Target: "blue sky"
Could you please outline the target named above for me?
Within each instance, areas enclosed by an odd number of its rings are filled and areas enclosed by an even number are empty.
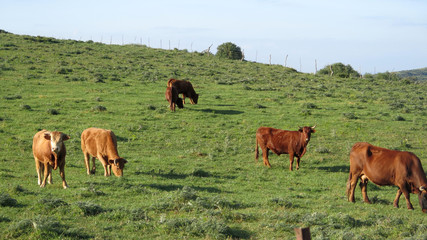
[[[406,70],[427,67],[427,0],[360,0],[356,1],[338,0],[301,0],[297,1],[277,0],[223,0],[207,1],[185,0],[176,1],[166,0],[145,1],[125,0],[105,0],[101,1],[81,0],[0,0],[1,11],[0,18],[0,28],[15,34],[48,36],[62,39],[91,40],[98,42],[118,44],[140,43],[156,48],[177,48],[200,52],[212,45],[211,51],[215,54],[217,46],[225,42],[232,42],[243,49],[247,60],[268,63],[271,55],[271,63],[284,65],[287,54],[287,66],[306,72],[315,72],[315,60],[319,70],[328,64],[339,62],[351,65],[356,70],[362,73],[373,73]]]

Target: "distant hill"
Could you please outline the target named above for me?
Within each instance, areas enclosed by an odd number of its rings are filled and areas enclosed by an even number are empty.
[[[427,67],[425,68],[416,69],[412,70],[402,71],[396,72],[397,75],[403,78],[412,78],[419,81],[427,81]]]

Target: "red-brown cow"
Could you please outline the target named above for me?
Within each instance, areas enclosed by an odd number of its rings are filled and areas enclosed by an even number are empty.
[[[52,166],[55,171],[59,165],[60,175],[62,179],[63,187],[64,189],[68,188],[67,181],[66,183],[64,170],[65,166],[66,149],[63,141],[69,140],[69,136],[63,133],[56,131],[50,132],[46,130],[41,130],[34,135],[32,148],[35,161],[36,169],[38,177],[38,184],[41,187],[45,187],[46,182],[47,178],[50,185],[52,182]],[[44,174],[43,182],[41,180],[41,175]]]
[[[95,158],[98,158],[101,162],[104,168],[104,176],[111,176],[111,167],[114,174],[119,177],[123,176],[123,169],[128,160],[119,157],[117,149],[117,140],[115,134],[111,130],[107,130],[98,128],[88,128],[82,132],[81,137],[81,146],[85,159],[85,163],[88,175],[94,174],[96,169],[95,164]],[[92,156],[92,164],[93,162],[92,170],[90,170],[90,156]]]
[[[182,99],[178,97],[178,93],[175,87],[167,87],[165,94],[165,97],[168,102],[169,102],[171,111],[175,111],[175,107],[177,104],[179,108],[183,108],[183,101]]]
[[[182,100],[185,105],[185,97],[189,97],[190,99],[191,104],[197,104],[199,95],[197,94],[196,93],[192,85],[189,81],[172,79],[169,79],[167,85],[167,87],[175,87],[178,92],[178,94],[184,94],[181,96],[183,96]]]
[[[256,141],[255,158],[258,162],[259,149],[258,151],[258,145],[261,147],[263,156],[263,162],[265,166],[271,167],[271,166],[268,160],[268,155],[270,149],[273,152],[278,155],[283,154],[289,154],[290,160],[290,166],[289,168],[292,172],[293,166],[294,157],[297,157],[297,163],[296,168],[298,171],[299,167],[300,160],[306,152],[306,148],[311,136],[311,133],[315,133],[315,126],[311,127],[302,127],[297,131],[290,131],[278,129],[267,127],[261,127],[257,130],[256,135]]]
[[[356,185],[359,179],[361,180],[360,185],[362,192],[364,202],[371,203],[367,195],[367,184],[369,180],[380,186],[396,186],[399,188],[393,203],[394,207],[398,207],[399,198],[403,192],[405,197],[408,209],[413,209],[410,199],[409,193],[418,194],[421,207],[423,212],[427,214],[427,179],[419,158],[414,154],[410,152],[391,150],[374,146],[365,142],[358,142],[352,148],[350,154],[350,169],[349,178],[347,184],[347,196],[349,201],[355,202],[354,193]]]

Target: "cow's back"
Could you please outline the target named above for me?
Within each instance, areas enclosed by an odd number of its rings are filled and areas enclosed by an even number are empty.
[[[33,149],[33,155],[37,158],[41,160],[46,157],[50,157],[51,153],[50,141],[45,139],[44,136],[48,131],[46,130],[41,130],[34,135],[33,140],[32,151]]]
[[[81,136],[81,146],[83,151],[89,153],[94,156],[97,156],[99,152],[103,155],[106,155],[109,149],[107,148],[112,147],[117,148],[117,141],[115,136],[112,131],[98,128],[89,128],[84,130]]]
[[[415,155],[409,152],[391,150],[375,146],[365,142],[361,142],[354,145],[350,153],[350,171],[355,173],[360,172],[365,175],[374,183],[381,186],[386,185],[394,185],[397,180],[401,178],[406,178],[410,169],[414,169],[414,164],[418,164],[416,160],[420,161]]]
[[[283,153],[287,153],[288,151],[289,140],[291,132],[289,131],[278,129],[267,127],[261,127],[257,130],[256,135],[257,141],[264,144],[267,148],[272,150],[272,151],[277,153],[279,152]]]
[[[174,87],[177,91],[178,94],[182,93],[187,94],[190,96],[194,95],[196,94],[192,85],[191,82],[183,80],[176,80],[172,82],[171,87]]]

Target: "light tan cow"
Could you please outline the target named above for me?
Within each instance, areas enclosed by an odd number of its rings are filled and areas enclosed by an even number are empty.
[[[104,168],[104,176],[111,176],[111,168],[114,174],[119,177],[123,176],[123,169],[128,160],[119,157],[117,149],[117,140],[115,134],[110,130],[103,129],[97,128],[87,128],[81,135],[81,146],[85,159],[85,163],[88,175],[94,174],[96,169],[95,164],[95,158],[98,158],[101,162]],[[90,171],[90,164],[89,160],[92,155],[92,168]]]
[[[40,187],[44,187],[48,178],[48,184],[52,184],[52,174],[51,172],[52,166],[55,171],[59,165],[60,175],[62,179],[63,187],[64,189],[68,188],[65,178],[64,168],[65,164],[66,149],[63,142],[71,138],[69,136],[61,132],[55,131],[51,132],[46,130],[41,130],[34,135],[33,140],[33,155],[35,159],[36,170],[38,175],[38,183]],[[44,176],[43,181],[41,181],[41,176],[43,172]]]

